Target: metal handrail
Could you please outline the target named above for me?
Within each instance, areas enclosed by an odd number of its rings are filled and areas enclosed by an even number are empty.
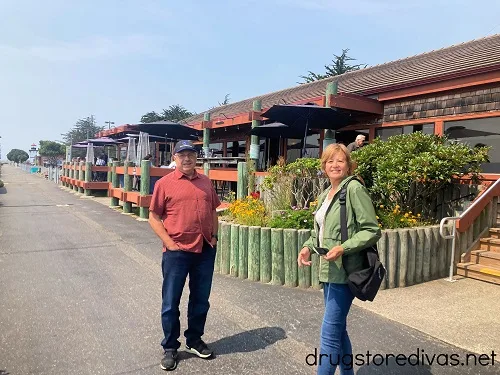
[[[496,188],[497,185],[500,185],[500,179],[499,179],[492,185],[475,201],[463,212],[459,216],[449,217],[445,217],[440,221],[440,225],[439,232],[443,239],[452,239],[452,247],[450,263],[449,277],[446,280],[450,282],[454,282],[453,275],[454,261],[456,238],[456,221],[461,219],[467,215],[477,205],[484,199],[488,190]],[[443,232],[444,227],[447,222],[453,220],[452,229],[452,233],[449,235],[445,235]]]

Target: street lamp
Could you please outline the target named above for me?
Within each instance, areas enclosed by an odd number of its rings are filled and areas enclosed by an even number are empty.
[[[106,124],[108,124],[108,130],[112,127],[110,126],[115,124],[115,123],[111,121],[105,121]]]

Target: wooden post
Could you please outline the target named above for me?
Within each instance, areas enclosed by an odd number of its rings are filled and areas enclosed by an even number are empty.
[[[114,188],[118,188],[119,184],[119,180],[116,172],[116,168],[119,166],[119,162],[118,161],[114,161],[112,164],[111,172],[112,176],[112,187]],[[119,205],[119,199],[115,197],[112,196],[111,201],[111,207],[118,207]]]
[[[124,166],[124,192],[130,192],[132,189],[132,176],[129,175],[128,168],[134,164],[128,161],[125,161]],[[123,213],[132,213],[132,203],[130,202],[124,201],[123,204]]]
[[[331,95],[333,95],[337,94],[338,90],[338,85],[336,81],[334,82],[330,82],[327,84],[326,93],[326,102],[325,100],[326,107],[331,107],[330,98]],[[323,142],[323,150],[330,144],[335,143],[335,131],[329,129],[325,129],[324,133]]]
[[[248,194],[248,184],[247,163],[245,162],[241,162],[237,164],[237,174],[238,178],[237,185],[237,199],[241,199],[247,196]]]
[[[207,158],[209,154],[210,140],[210,129],[206,127],[203,130],[203,149],[204,157]],[[208,178],[209,174],[210,166],[207,159],[204,162],[204,173]],[[204,121],[208,122],[209,121],[210,121],[211,114],[207,111],[204,115]]]
[[[85,180],[86,171],[84,171],[84,168],[83,168],[85,164],[84,162],[80,162],[79,169],[80,171],[79,176],[79,180],[82,182],[86,181]],[[84,188],[79,186],[78,188],[78,192],[82,194],[84,193]]]
[[[304,288],[309,288],[311,285],[311,267],[304,266],[298,269],[298,283],[299,287]],[[306,229],[299,229],[298,234],[297,251],[300,251],[305,241],[310,237],[311,231]],[[315,254],[310,256],[316,256]]]
[[[248,169],[252,172],[252,176],[248,176],[248,181],[250,182],[248,186],[249,192],[254,192],[255,182],[255,176],[253,173],[257,170],[260,150],[259,143],[259,137],[251,134],[251,140],[249,156],[249,163],[251,164]],[[260,112],[262,108],[261,104],[261,100],[258,99],[253,101],[253,111],[258,111]],[[252,128],[260,126],[261,120],[252,120]]]
[[[260,281],[267,283],[272,280],[272,260],[273,262],[271,251],[272,247],[271,242],[271,228],[261,228],[260,245]]]
[[[260,235],[261,227],[251,226],[249,229],[248,242],[249,246],[248,251],[248,278],[253,281],[260,281]]]
[[[149,160],[141,160],[141,171],[140,194],[141,196],[145,196],[149,195],[150,189],[150,168],[151,164]],[[140,207],[140,219],[148,219],[149,215],[149,207]]]
[[[297,229],[283,229],[284,255],[285,277],[285,285],[291,287],[297,287],[297,273],[298,269],[297,260],[298,255],[297,250],[298,250],[297,239]]]
[[[238,277],[241,279],[246,279],[248,276],[248,226],[244,225],[239,226],[239,252],[238,257],[239,255],[238,268]]]
[[[230,254],[230,263],[229,272],[231,276],[238,277],[239,273],[239,230],[240,224],[231,224],[231,228],[230,245],[231,249]]]
[[[90,162],[86,162],[85,167],[86,171],[85,172],[85,182],[90,183],[92,180],[92,165]],[[91,194],[91,190],[89,189],[84,189],[85,193],[85,196],[90,196]]]

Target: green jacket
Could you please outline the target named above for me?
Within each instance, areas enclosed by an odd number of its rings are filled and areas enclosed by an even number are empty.
[[[352,178],[347,176],[341,183],[330,204],[325,216],[323,242],[324,247],[330,249],[340,244],[344,249],[344,254],[349,255],[349,268],[356,269],[362,268],[363,257],[358,252],[363,249],[376,244],[381,236],[381,231],[379,227],[372,201],[366,188],[358,181],[353,181],[348,184],[346,202],[346,210],[348,234],[348,239],[343,243],[341,243],[340,209],[339,194],[342,186]],[[320,263],[319,281],[323,282],[343,284],[347,283],[347,276],[342,263],[342,256],[335,261],[325,261],[321,256]],[[314,220],[314,231],[303,246],[308,247],[313,254],[312,248],[319,245],[319,226]],[[318,196],[318,210],[327,196],[331,190],[331,186]]]

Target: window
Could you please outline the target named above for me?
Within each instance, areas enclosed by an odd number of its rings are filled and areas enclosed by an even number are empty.
[[[489,118],[444,122],[444,131],[448,138],[458,140],[473,147],[478,146],[491,146],[489,153],[489,162],[482,165],[483,172],[488,173],[500,173],[500,117]]]
[[[304,145],[303,140],[295,139],[287,139],[287,163],[293,162],[300,157]],[[314,158],[319,158],[319,142],[320,134],[314,134],[307,136],[306,143],[305,154],[301,157]]]
[[[376,129],[376,137],[380,137],[382,140],[386,140],[392,136],[404,134],[409,134],[420,131],[426,134],[434,134],[434,124],[421,124],[419,125],[412,125],[401,127],[388,127],[380,128]]]

